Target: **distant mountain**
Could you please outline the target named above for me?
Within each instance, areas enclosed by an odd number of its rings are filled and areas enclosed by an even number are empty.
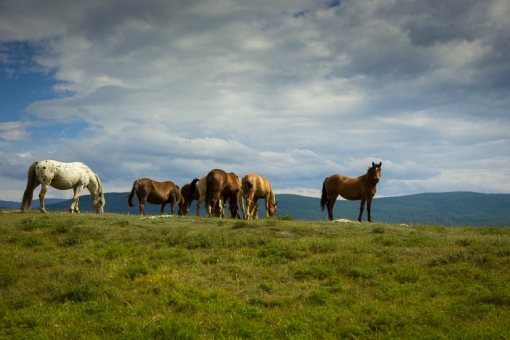
[[[499,226],[506,227],[510,226],[510,194],[484,194],[469,192],[451,192],[447,193],[427,193],[405,196],[395,197],[375,198],[372,204],[372,219],[377,222],[413,224],[418,225],[436,224],[447,226]],[[278,207],[277,216],[290,216],[296,220],[327,220],[327,211],[322,212],[319,205],[320,199],[290,194],[277,194]],[[135,197],[136,207],[130,209],[125,198],[129,193],[109,193],[105,194],[106,201],[105,212],[139,215],[138,202]],[[356,220],[359,212],[360,201],[353,201],[337,200],[334,210],[334,219],[342,218]],[[71,199],[51,204],[48,199],[45,204],[48,211],[67,211],[71,203]],[[85,212],[92,212],[90,195],[80,196],[80,211]],[[154,215],[159,214],[160,205],[145,204],[146,214]],[[0,201],[0,207],[19,209],[19,202],[6,202],[12,205],[4,205],[5,201]],[[265,216],[264,202],[260,200],[261,206],[260,217]],[[190,214],[195,215],[196,200],[190,208]],[[167,204],[164,212],[170,215],[170,208]],[[204,203],[202,204],[200,214],[205,215]],[[366,206],[363,215],[363,220],[366,221]],[[34,200],[34,208],[38,204],[38,200]]]
[[[0,208],[15,209],[19,209],[20,205],[20,202],[8,201],[6,201],[0,200]],[[50,198],[46,198],[45,201],[45,205],[49,205],[62,202],[68,200],[64,199]],[[32,209],[39,208],[39,201],[38,197],[34,196],[33,202],[32,205]]]

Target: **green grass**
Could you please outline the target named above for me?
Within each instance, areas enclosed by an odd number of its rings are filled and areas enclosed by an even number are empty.
[[[388,224],[312,222],[287,219],[265,219],[249,221],[197,217],[148,219],[133,215],[52,213],[47,215],[34,212],[25,214],[12,213],[0,215],[0,338],[13,339],[362,339],[507,339],[510,332],[510,228],[446,228],[439,226],[401,226]]]

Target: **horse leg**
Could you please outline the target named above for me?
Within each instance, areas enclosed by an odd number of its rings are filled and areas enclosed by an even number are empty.
[[[174,215],[174,208],[175,202],[174,200],[170,202],[171,215]]]
[[[358,218],[359,223],[360,222],[362,222],[362,213],[363,213],[366,200],[366,198],[362,198],[360,204],[360,210]]]
[[[200,208],[202,201],[200,197],[197,201],[196,208],[196,215],[198,218],[199,214]]]
[[[369,198],[367,200],[367,212],[368,222],[372,222],[371,217],[371,206],[372,200],[373,199]]]
[[[241,207],[242,214],[243,214],[242,218],[243,220],[246,219],[246,215],[244,203],[243,197],[240,193],[239,195],[239,199],[238,197],[239,202],[239,206]]]
[[[246,214],[248,220],[252,220],[253,219],[254,205],[255,204],[254,199],[255,192],[252,190],[245,195],[247,210]]]
[[[336,202],[336,200],[338,196],[336,195],[337,196],[332,196],[328,197],[327,207],[328,211],[328,217],[331,222],[333,219],[333,208]]]
[[[161,207],[160,211],[160,215],[163,215],[165,206],[166,206],[166,202],[162,204]],[[172,208],[172,215],[173,213],[173,206]]]
[[[44,203],[44,198],[49,186],[48,184],[43,183],[39,194],[40,208],[41,213],[47,213]]]
[[[79,209],[78,205],[79,201],[79,194],[80,194],[83,187],[79,186],[78,186],[74,188],[73,189],[74,193],[73,200],[71,205],[70,210],[71,213],[75,212],[78,213],[80,212]]]
[[[170,204],[171,202],[171,215],[174,215],[174,210],[176,203],[176,199],[175,197],[171,200]]]
[[[139,197],[139,203],[140,215],[145,215],[144,207],[145,201],[146,203],[146,198],[142,197]]]

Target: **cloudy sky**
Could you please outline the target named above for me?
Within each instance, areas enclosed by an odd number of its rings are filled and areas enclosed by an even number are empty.
[[[25,186],[27,167],[36,160],[84,161],[101,177],[106,192],[129,191],[134,179],[146,177],[182,185],[216,167],[241,176],[251,171],[269,177],[276,192],[318,196],[325,177],[335,173],[356,177],[364,173],[372,161],[382,161],[383,177],[378,187],[378,197],[404,195],[425,192],[470,191],[489,193],[510,193],[510,4],[509,0],[347,0],[343,1],[279,0],[246,1],[226,0],[101,0],[79,1],[55,0],[1,0],[0,5],[0,199],[20,201]],[[70,197],[72,192],[52,189],[46,197]]]

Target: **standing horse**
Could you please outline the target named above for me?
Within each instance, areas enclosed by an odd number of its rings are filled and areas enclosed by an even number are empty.
[[[195,178],[190,184],[190,190],[189,188],[188,199],[190,205],[195,198],[197,200],[196,211],[196,216],[199,216],[199,212],[201,204],[206,198],[206,176],[204,176],[200,178]]]
[[[265,199],[266,217],[271,217],[275,216],[276,212],[277,203],[269,180],[265,177],[254,174],[247,174],[242,179],[242,188],[243,196],[246,200],[246,218],[250,220],[254,218],[256,208],[258,216],[258,210],[257,203],[258,199]]]
[[[372,166],[368,168],[367,173],[364,175],[354,178],[347,177],[339,174],[332,175],[326,178],[323,183],[322,194],[320,204],[323,212],[327,203],[327,205],[329,220],[333,220],[333,207],[338,196],[339,195],[348,200],[361,200],[358,221],[362,222],[362,214],[364,209],[365,201],[367,204],[367,213],[368,221],[372,222],[370,213],[372,200],[376,192],[376,186],[381,177],[381,171],[382,161],[378,164],[372,162]]]
[[[188,205],[186,212],[186,214],[193,200],[197,200],[196,209],[196,216],[199,216],[200,207],[202,203],[206,200],[206,192],[207,188],[206,175],[200,178],[196,178],[190,183],[186,201]],[[214,215],[217,216],[224,217],[224,212],[226,205],[226,200],[222,205],[221,198],[216,204],[215,211]],[[242,211],[244,215],[244,206],[241,206]],[[193,196],[192,192],[195,192],[195,195]]]
[[[175,203],[181,200],[181,195],[180,188],[171,181],[158,182],[148,178],[142,178],[134,181],[131,192],[128,196],[128,203],[130,207],[134,207],[135,205],[132,201],[135,194],[137,195],[139,202],[140,215],[145,215],[144,206],[146,202],[153,204],[161,204],[160,214],[162,214],[167,203],[171,203],[171,213],[174,214]]]
[[[72,188],[74,192],[72,203],[69,210],[71,213],[75,212],[79,213],[78,203],[80,193],[85,187],[89,190],[92,200],[92,207],[96,213],[102,213],[105,204],[105,200],[100,179],[88,166],[80,162],[64,163],[52,160],[35,161],[29,166],[27,177],[27,184],[24,192],[20,209],[22,213],[26,210],[30,211],[32,206],[33,192],[37,186],[42,185],[39,195],[40,205],[40,212],[47,213],[44,203],[44,198],[47,191],[50,186],[59,190],[67,190]]]
[[[211,215],[212,208],[217,205],[221,198],[226,202],[228,199],[230,202],[229,206],[232,218],[239,217],[238,208],[239,195],[241,190],[241,182],[235,173],[226,173],[225,171],[218,169],[212,169],[206,177],[206,209],[209,215]],[[220,216],[217,213],[216,216]]]

